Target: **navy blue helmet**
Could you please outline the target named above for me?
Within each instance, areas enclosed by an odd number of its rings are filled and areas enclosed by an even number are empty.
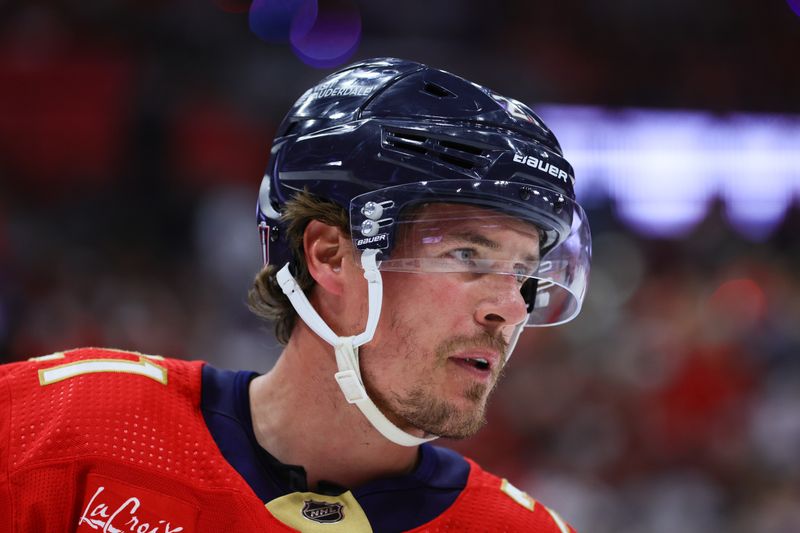
[[[591,239],[585,214],[574,198],[574,173],[553,133],[528,106],[450,73],[415,62],[391,58],[378,58],[355,63],[329,76],[300,96],[278,129],[260,191],[257,214],[262,236],[264,262],[280,266],[292,260],[281,215],[285,203],[301,190],[343,206],[349,213],[354,249],[380,249],[385,270],[403,270],[390,262],[400,220],[418,206],[436,202],[479,207],[532,223],[540,233],[539,262],[530,276],[535,282],[535,300],[528,294],[531,325],[551,325],[566,322],[579,312],[588,281]]]

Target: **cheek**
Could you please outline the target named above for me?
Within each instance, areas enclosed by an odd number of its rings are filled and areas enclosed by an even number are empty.
[[[452,327],[446,324],[453,322],[453,326],[467,315],[471,316],[469,303],[464,296],[464,291],[458,280],[453,280],[451,276],[430,274],[399,274],[391,277],[390,281],[385,285],[384,300],[388,313],[394,318],[406,324],[412,324],[427,328],[433,323],[446,331]]]

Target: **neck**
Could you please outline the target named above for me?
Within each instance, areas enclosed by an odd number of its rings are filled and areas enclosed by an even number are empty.
[[[290,341],[273,369],[268,373],[253,380],[250,387],[250,401],[255,435],[260,445],[282,463],[302,465],[305,469],[311,490],[322,480],[353,488],[375,479],[399,475],[410,472],[416,464],[419,448],[399,446],[384,438],[363,416],[356,406],[346,402],[334,378],[336,367],[333,349],[300,322],[293,333]]]

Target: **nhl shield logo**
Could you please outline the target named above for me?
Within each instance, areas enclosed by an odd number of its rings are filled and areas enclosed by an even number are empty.
[[[339,503],[320,502],[312,500],[305,500],[302,514],[305,518],[319,523],[326,524],[338,522],[344,518],[343,505]]]

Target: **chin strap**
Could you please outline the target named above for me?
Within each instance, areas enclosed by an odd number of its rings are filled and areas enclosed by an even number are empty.
[[[425,438],[417,437],[404,431],[388,420],[369,397],[365,389],[360,371],[358,347],[371,341],[376,329],[382,305],[382,279],[377,266],[376,257],[378,250],[363,251],[361,258],[364,275],[368,282],[368,316],[365,330],[359,335],[348,337],[341,337],[334,333],[312,306],[290,272],[288,262],[277,274],[277,281],[299,315],[310,328],[321,338],[334,347],[338,371],[334,377],[348,403],[355,404],[376,430],[389,440],[399,445],[411,447],[436,439],[437,436]]]

